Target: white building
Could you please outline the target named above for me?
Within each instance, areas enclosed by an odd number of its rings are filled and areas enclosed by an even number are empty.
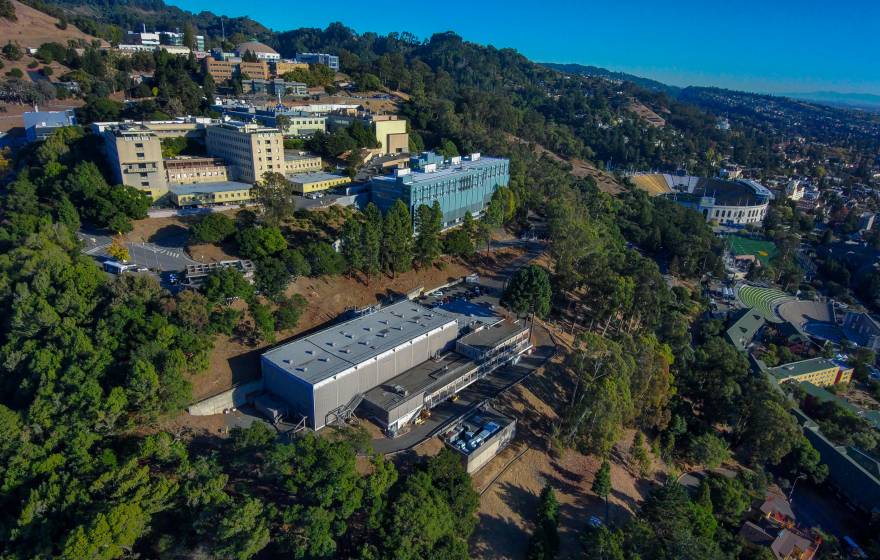
[[[281,58],[280,54],[269,46],[257,41],[248,41],[238,45],[236,48],[236,54],[240,57],[244,57],[246,52],[250,52],[254,54],[258,60],[269,61],[279,61]]]
[[[653,194],[665,196],[681,205],[694,209],[703,214],[707,221],[725,225],[745,225],[762,223],[773,195],[766,187],[756,181],[744,179],[729,180],[670,174],[637,174],[629,177],[635,185]]]
[[[785,190],[785,194],[788,199],[795,201],[801,200],[804,196],[805,190],[803,183],[799,180],[793,179],[786,184]]]

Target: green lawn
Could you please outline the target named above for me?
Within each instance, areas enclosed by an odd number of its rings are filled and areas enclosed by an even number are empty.
[[[734,255],[754,255],[760,260],[762,265],[766,266],[777,254],[777,248],[773,242],[752,239],[734,235],[727,238],[728,245]]]

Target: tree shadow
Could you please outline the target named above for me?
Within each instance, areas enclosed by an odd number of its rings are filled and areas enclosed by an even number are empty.
[[[530,534],[517,525],[513,519],[488,515],[480,512],[476,529],[470,539],[469,545],[470,557],[475,558],[487,558],[513,560],[525,558],[527,551]]]
[[[149,237],[148,241],[160,247],[169,248],[179,248],[185,246],[189,238],[189,230],[182,226],[175,224],[171,224],[160,228]]]

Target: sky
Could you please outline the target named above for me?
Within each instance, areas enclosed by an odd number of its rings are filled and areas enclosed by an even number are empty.
[[[518,50],[533,61],[593,65],[652,78],[674,85],[702,85],[771,93],[796,93],[826,90],[880,95],[880,0],[728,0],[720,2],[687,0],[652,1],[648,0],[489,0],[462,2],[428,2],[324,0],[262,0],[252,3],[239,0],[169,0],[172,4],[195,12],[206,10],[229,16],[248,16],[276,31],[305,27],[322,27],[337,20],[360,33],[367,31],[381,33],[408,31],[423,39],[437,32],[452,31],[473,42]]]

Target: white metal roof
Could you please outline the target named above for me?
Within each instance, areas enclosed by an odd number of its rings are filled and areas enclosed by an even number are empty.
[[[449,325],[457,325],[455,318],[442,312],[430,309],[408,300],[404,300],[371,313],[327,328],[278,347],[264,354],[262,358],[300,379],[313,385],[378,356],[394,348],[439,328]]]

